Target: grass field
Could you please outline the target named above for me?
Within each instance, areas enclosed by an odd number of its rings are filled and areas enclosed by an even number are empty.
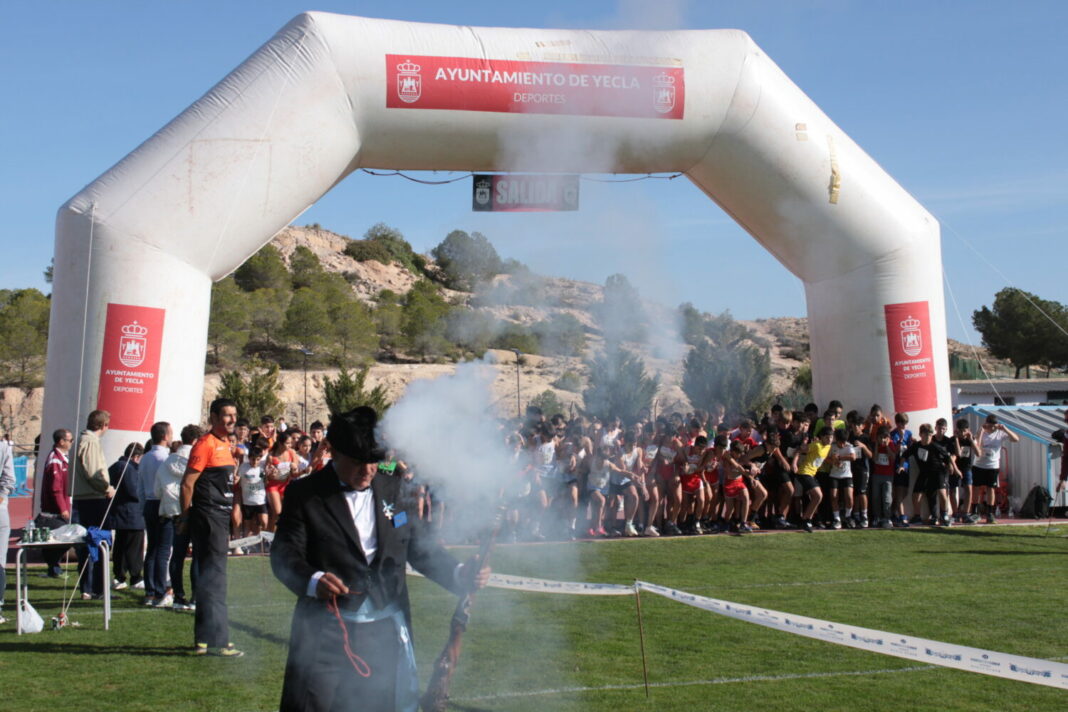
[[[916,663],[816,641],[725,618],[647,594],[642,596],[652,698],[644,697],[634,597],[575,597],[488,589],[480,594],[452,689],[454,709],[467,710],[955,710],[1068,710],[1068,692]],[[500,572],[548,578],[629,584],[636,578],[695,593],[829,620],[1040,658],[1063,659],[1068,655],[1068,629],[1062,614],[1068,583],[1068,527],[1054,527],[1047,537],[1045,524],[1034,527],[963,527],[946,530],[849,531],[740,537],[725,536],[498,547],[493,566]],[[238,660],[191,657],[192,614],[144,609],[132,592],[118,592],[111,632],[103,631],[99,605],[74,604],[71,613],[82,626],[16,638],[12,622],[0,629],[0,707],[6,710],[225,710],[229,712],[264,712],[277,709],[293,597],[272,578],[265,558],[243,557],[230,560],[232,639],[248,655]],[[455,598],[422,579],[411,579],[417,649],[424,685],[429,666],[441,647]],[[46,621],[57,611],[63,585],[32,574],[31,598]],[[13,600],[14,575],[10,575],[7,600]]]

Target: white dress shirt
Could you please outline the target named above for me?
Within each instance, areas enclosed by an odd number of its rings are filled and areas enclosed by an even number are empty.
[[[368,487],[361,491],[351,490],[343,492],[350,511],[361,547],[365,554],[368,564],[373,563],[377,549],[377,537],[376,518],[373,489]],[[325,572],[319,571],[312,575],[305,594],[315,598],[318,582]]]

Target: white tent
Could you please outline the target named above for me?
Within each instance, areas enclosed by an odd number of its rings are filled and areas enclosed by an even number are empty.
[[[834,396],[859,409],[876,402],[927,421],[950,409],[938,223],[831,120],[741,31],[618,32],[460,27],[309,13],[297,17],[204,96],[64,205],[59,211],[43,430],[80,425],[90,410],[104,407],[114,416],[104,444],[110,458],[160,418],[176,423],[199,422],[211,282],[228,274],[339,181],[359,167],[494,171],[683,172],[805,283],[811,331],[815,396],[823,402]]]

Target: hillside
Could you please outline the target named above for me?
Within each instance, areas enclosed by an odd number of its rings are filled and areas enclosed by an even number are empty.
[[[596,309],[605,296],[605,286],[553,276],[540,276],[522,270],[498,275],[472,293],[437,287],[440,294],[452,305],[465,306],[500,325],[529,328],[557,316],[569,316],[580,324],[588,351],[603,347],[604,335]],[[316,226],[286,227],[271,241],[288,267],[295,250],[302,246],[313,252],[325,271],[343,275],[358,300],[371,307],[383,289],[405,296],[419,279],[412,271],[395,262],[357,261],[344,252],[351,239]],[[676,330],[662,327],[678,322],[677,308],[644,301],[640,305],[649,316],[650,331],[642,343],[628,341],[628,346],[641,354],[650,373],[660,375],[661,384],[656,399],[657,411],[686,410],[691,406],[681,388],[682,360],[689,347],[683,344]],[[779,317],[738,322],[751,331],[753,342],[770,349],[773,393],[784,393],[809,357],[807,319]],[[568,408],[582,408],[581,393],[558,389],[551,384],[568,371],[586,381],[586,366],[580,357],[525,355],[519,367],[519,400],[523,405],[548,389]],[[380,354],[382,360],[373,364],[368,375],[367,386],[384,385],[393,399],[399,397],[412,380],[431,378],[454,371],[455,363],[429,363],[399,354]],[[28,443],[38,433],[43,389],[4,388],[0,390],[0,416],[13,426],[14,441]],[[502,414],[510,415],[516,411],[516,355],[510,351],[489,349],[483,358],[497,370],[494,386],[495,408]],[[301,422],[305,377],[301,370],[282,371],[282,399],[287,405],[285,416],[289,422]],[[324,376],[337,374],[335,370],[312,366],[307,374],[308,420],[325,417],[321,383]],[[996,374],[1012,373],[1007,364],[990,358],[985,349],[949,340],[949,352],[968,359],[981,358]],[[209,374],[205,379],[204,404],[217,392],[219,374]],[[439,268],[430,260],[426,269],[433,273]]]

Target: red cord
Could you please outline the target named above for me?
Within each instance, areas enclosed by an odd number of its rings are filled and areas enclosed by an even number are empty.
[[[371,669],[365,661],[351,650],[347,628],[341,616],[336,600],[336,595],[332,595],[330,600],[327,605],[328,610],[334,614],[342,631],[344,643],[344,650],[351,664],[359,675],[366,678],[371,676]]]

